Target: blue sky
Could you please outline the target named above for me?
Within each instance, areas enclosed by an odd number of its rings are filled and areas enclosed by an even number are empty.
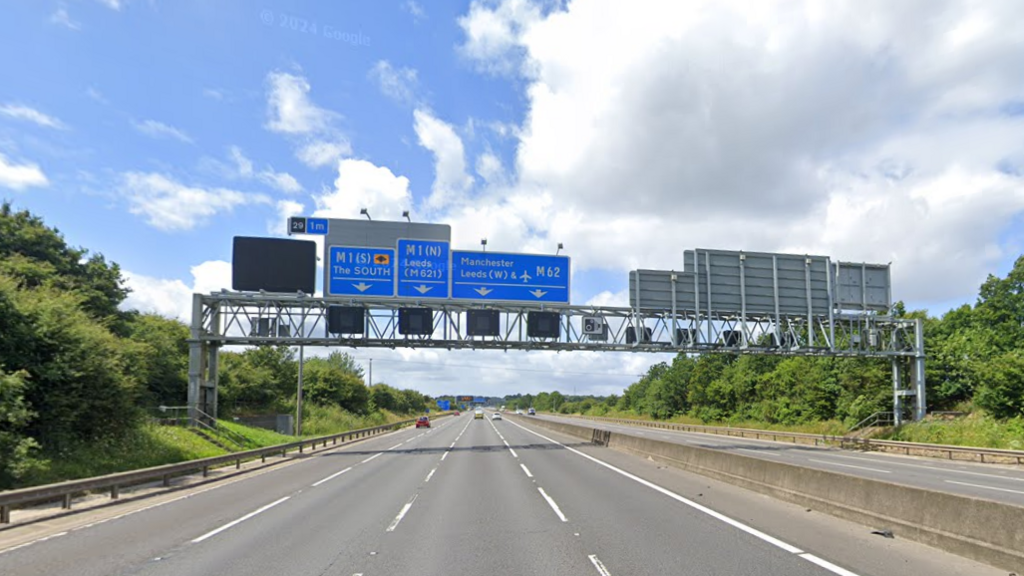
[[[573,303],[625,304],[628,269],[680,268],[683,249],[705,248],[821,254],[845,261],[893,262],[894,297],[938,313],[974,298],[988,273],[1004,274],[1023,250],[1024,68],[1019,65],[1024,4],[1012,0],[978,5],[956,0],[931,0],[895,8],[890,2],[866,0],[744,3],[738,0],[526,0],[266,2],[175,0],[19,0],[5,2],[0,27],[0,196],[42,216],[73,244],[96,250],[121,265],[133,293],[126,305],[186,319],[191,293],[227,286],[232,236],[280,234],[292,213],[354,219],[367,206],[376,219],[396,219],[408,208],[416,221],[451,223],[454,249],[475,249],[483,236],[493,251],[551,253],[560,241],[573,259]],[[549,381],[517,378],[512,365],[567,370],[559,385],[597,392],[617,391],[658,357],[530,354],[525,362],[500,355],[407,351],[376,355],[382,364],[451,363],[453,373],[481,382],[479,393],[551,388]],[[453,368],[490,362],[505,367],[497,372]],[[409,369],[410,373],[441,390],[441,377]],[[579,375],[605,371],[605,379]]]

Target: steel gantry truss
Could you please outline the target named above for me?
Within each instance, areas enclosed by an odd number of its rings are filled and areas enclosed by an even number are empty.
[[[923,327],[920,319],[900,319],[868,312],[832,313],[826,316],[794,315],[742,316],[701,312],[641,309],[608,306],[536,305],[402,299],[382,300],[314,297],[306,295],[223,292],[193,296],[192,337],[190,341],[189,406],[191,411],[217,415],[218,349],[228,345],[262,345],[395,348],[417,348],[679,353],[718,353],[891,358],[893,369],[894,413],[900,420],[907,397],[916,397],[911,411],[915,420],[923,417],[925,408]],[[328,331],[328,314],[331,306],[360,307],[365,310],[363,333],[333,334]],[[399,324],[399,309],[426,308],[432,311],[432,331],[428,334],[403,334]],[[468,311],[487,310],[498,312],[500,329],[495,336],[473,336],[466,319]],[[553,312],[558,314],[558,337],[529,337],[528,321],[531,312]],[[603,326],[600,333],[584,333],[584,318]],[[912,367],[908,379],[904,365]]]

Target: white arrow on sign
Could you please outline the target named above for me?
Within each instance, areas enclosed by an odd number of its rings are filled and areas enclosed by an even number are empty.
[[[494,291],[493,290],[483,287],[476,289],[473,290],[476,292],[481,296],[486,296],[490,293]]]
[[[413,288],[421,294],[424,294],[432,289],[432,286],[427,286],[422,284],[419,286]]]
[[[361,281],[361,283],[357,284],[353,284],[354,287],[361,292],[364,292],[372,286]]]
[[[537,289],[538,290],[531,291],[530,294],[534,295],[536,298],[540,298],[547,294],[547,292]]]

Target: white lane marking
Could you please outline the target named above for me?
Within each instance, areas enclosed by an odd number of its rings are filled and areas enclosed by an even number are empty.
[[[758,455],[758,456],[762,456],[781,457],[780,455],[763,451],[749,449],[737,448],[736,450]]]
[[[436,467],[430,471],[425,479],[425,483],[430,481],[431,477],[433,476],[437,469]]]
[[[688,506],[719,520],[791,553],[798,554],[803,552],[802,550],[713,510],[660,486],[596,458],[513,422],[517,426],[528,432],[546,440],[632,480]]]
[[[601,576],[611,576],[611,574],[608,570],[603,564],[597,557],[597,556],[593,554],[588,556],[591,562],[595,567]]]
[[[882,469],[839,463],[816,459],[808,458],[808,461],[827,465],[843,467],[890,474],[892,473],[891,471]]]
[[[829,571],[840,576],[859,576],[855,573],[833,564],[810,553],[803,553],[798,556]]]
[[[33,541],[28,542],[0,551],[0,554],[2,554],[30,546],[37,543],[41,543],[61,536],[67,535],[70,531],[65,531],[63,532],[57,533],[47,536],[41,538]]]
[[[418,496],[417,494],[407,503],[403,507],[395,518],[386,530],[386,532],[393,532],[404,517],[407,513]]]
[[[524,466],[526,465],[521,463],[520,465],[523,470],[527,476],[527,477],[532,478],[533,476],[526,466]]]
[[[450,450],[448,451],[446,451],[442,456],[440,460],[443,461],[445,460],[447,456],[450,452]]]
[[[1024,482],[1024,478],[1011,476],[1006,476],[995,474],[977,472],[962,470],[955,468],[949,468],[908,463],[904,462],[896,461],[895,457],[891,457],[886,460],[886,464],[908,467],[918,468],[935,471],[969,475],[985,477],[1011,481]],[[831,457],[871,462],[876,462],[875,459],[864,458],[856,456],[833,454]]]
[[[454,448],[454,447],[456,443],[457,442],[453,442],[449,447],[449,449]]]
[[[1015,490],[984,485],[949,480],[945,480],[946,483],[948,483],[965,486],[980,488],[1017,494],[1024,494],[1024,491]]]
[[[502,440],[505,445],[509,450],[511,454],[514,458],[518,459],[518,455],[516,452],[506,440],[500,432],[493,423],[493,421],[489,421],[492,427]]]
[[[567,519],[560,509],[555,501],[540,487],[537,487],[540,493],[550,506],[562,522],[567,522]]]
[[[383,453],[384,452],[380,452],[368,458],[367,458],[360,462],[362,465],[362,463],[366,463],[382,455]]]
[[[251,518],[284,502],[291,498],[291,496],[285,496],[250,513],[224,525],[199,537],[192,540],[191,543],[199,543]]]
[[[517,458],[518,460],[518,455],[515,450],[510,447],[509,448],[509,449],[514,458]]]
[[[401,447],[404,442],[397,444],[387,449],[389,451],[396,449],[400,447]]]
[[[353,468],[351,467],[346,468],[327,477],[313,484],[312,483],[312,487],[316,487],[325,483],[351,470]]]

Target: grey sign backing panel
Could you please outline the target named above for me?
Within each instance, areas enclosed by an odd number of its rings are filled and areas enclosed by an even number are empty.
[[[388,248],[397,249],[398,239],[430,240],[451,242],[451,226],[444,224],[434,224],[397,221],[376,221],[352,219],[329,219],[329,232],[324,238],[324,246],[323,263],[329,263],[329,246],[339,246],[373,248]],[[329,266],[324,266],[324,290],[326,294],[330,281],[330,273]]]
[[[861,310],[888,311],[891,307],[891,283],[890,268],[888,264],[873,264],[840,262],[835,265],[835,300],[838,308],[848,310]]]
[[[630,305],[643,309],[672,310],[673,304],[671,276],[675,275],[675,309],[679,312],[698,312],[703,315],[711,314],[735,316],[793,315],[827,316],[832,306],[829,257],[698,249],[684,251],[684,271],[639,270],[630,273]]]

